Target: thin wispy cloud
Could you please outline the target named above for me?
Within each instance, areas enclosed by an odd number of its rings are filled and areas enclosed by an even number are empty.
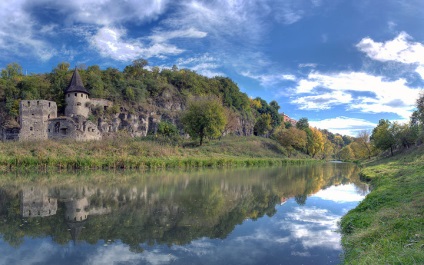
[[[254,74],[248,71],[245,71],[241,73],[243,76],[248,77],[252,79],[254,79],[260,82],[260,84],[266,87],[272,86],[279,83],[283,81],[296,81],[296,76],[291,74]]]
[[[131,39],[127,38],[125,29],[105,27],[99,30],[94,36],[90,37],[90,43],[94,48],[98,50],[101,55],[105,57],[110,57],[116,60],[127,61],[131,61],[139,58],[164,57],[171,55],[177,55],[182,53],[185,51],[166,41],[176,37],[176,36],[172,31],[168,37],[169,38],[161,37],[155,34],[152,38],[154,41],[146,45],[139,39]],[[199,36],[199,32],[190,30],[187,34],[179,36],[182,38],[197,38],[205,36],[203,35]]]
[[[201,55],[193,57],[180,58],[176,61],[176,65],[180,68],[186,68],[195,71],[200,74],[210,77],[221,76],[227,76],[219,69],[221,66],[221,61],[216,58],[207,52],[206,54]]]
[[[22,0],[11,2],[0,1],[0,54],[8,58],[12,53],[20,57],[24,57],[29,53],[33,53],[42,61],[46,61],[48,60],[57,54],[56,49],[51,46],[48,42],[44,40],[42,34],[46,34],[48,31],[48,27],[42,27],[37,33],[36,29],[37,25],[32,18],[24,9],[26,1]]]

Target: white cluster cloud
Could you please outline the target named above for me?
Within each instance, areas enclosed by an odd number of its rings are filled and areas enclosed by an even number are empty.
[[[345,105],[349,108],[358,110],[365,113],[392,113],[397,114],[406,120],[409,117],[414,106],[415,102],[419,95],[419,89],[410,88],[405,79],[401,79],[393,81],[387,80],[382,76],[376,76],[362,72],[344,72],[333,74],[324,74],[316,72],[311,72],[307,78],[299,81],[297,87],[293,90],[297,96],[291,102],[298,104],[300,109],[317,110],[327,109],[339,105]]]
[[[376,126],[376,124],[363,119],[356,118],[352,118],[341,116],[338,117],[319,120],[310,120],[309,123],[311,126],[319,128],[325,128],[334,133],[338,133],[344,135],[357,136],[358,132],[372,128]]]
[[[283,81],[290,80],[296,84],[290,89],[280,89],[275,95],[290,96],[290,102],[302,110],[330,110],[336,107],[342,107],[347,111],[358,111],[366,114],[387,113],[398,115],[401,121],[408,121],[420,92],[423,88],[411,86],[405,78],[399,78],[395,80],[389,78],[382,73],[378,75],[372,74],[365,71],[344,71],[324,72],[316,70],[317,64],[313,63],[298,64],[299,69],[312,68],[305,78],[290,74],[256,74],[248,71],[242,72],[242,75],[259,81],[262,86],[269,87],[281,86]],[[384,42],[377,42],[369,38],[365,38],[355,45],[358,51],[365,53],[368,57],[375,61],[386,62],[393,62],[411,65],[424,80],[424,44],[417,42],[413,42],[411,37],[406,32],[401,32],[395,39]],[[311,122],[320,128],[326,128],[334,132],[351,135],[355,135],[358,130],[369,129],[376,125],[365,120],[334,116],[334,118]]]
[[[363,52],[369,57],[374,60],[385,62],[389,61],[393,61],[402,63],[407,64],[417,64],[417,71],[421,76],[424,80],[424,44],[416,42],[411,42],[412,38],[405,32],[401,32],[397,37],[392,40],[384,42],[377,42],[372,39],[368,37],[361,40],[356,46],[359,50]]]

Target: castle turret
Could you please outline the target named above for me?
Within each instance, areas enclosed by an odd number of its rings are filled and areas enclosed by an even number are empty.
[[[76,67],[74,72],[69,85],[65,91],[65,102],[66,100],[65,116],[72,117],[76,115],[79,115],[87,118],[90,110],[88,105],[90,104],[89,93],[84,86],[78,71]]]

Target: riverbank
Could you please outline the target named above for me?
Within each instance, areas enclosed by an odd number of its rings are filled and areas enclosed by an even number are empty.
[[[395,156],[370,163],[361,171],[361,177],[366,181],[370,181],[373,190],[356,208],[348,212],[341,220],[342,242],[345,252],[344,264],[424,264],[424,145]]]
[[[154,140],[120,137],[122,138],[86,142],[64,141],[8,142],[0,143],[0,171],[10,171],[16,169],[36,168],[41,170],[48,169],[138,169],[173,168],[214,167],[239,166],[265,166],[289,164],[299,164],[312,161],[307,156],[299,153],[288,159],[285,149],[275,141],[260,137],[225,137],[220,140],[210,141],[203,146],[197,146],[192,142],[175,143],[162,140]]]

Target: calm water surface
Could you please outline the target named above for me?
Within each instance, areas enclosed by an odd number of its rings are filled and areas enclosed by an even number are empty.
[[[368,187],[359,181],[356,166],[350,164],[330,163],[322,165],[294,166],[271,168],[183,172],[135,173],[89,173],[74,176],[67,174],[19,178],[8,177],[0,182],[0,264],[218,264],[336,264],[340,262],[341,248],[337,222],[350,209],[355,207],[368,191]]]

